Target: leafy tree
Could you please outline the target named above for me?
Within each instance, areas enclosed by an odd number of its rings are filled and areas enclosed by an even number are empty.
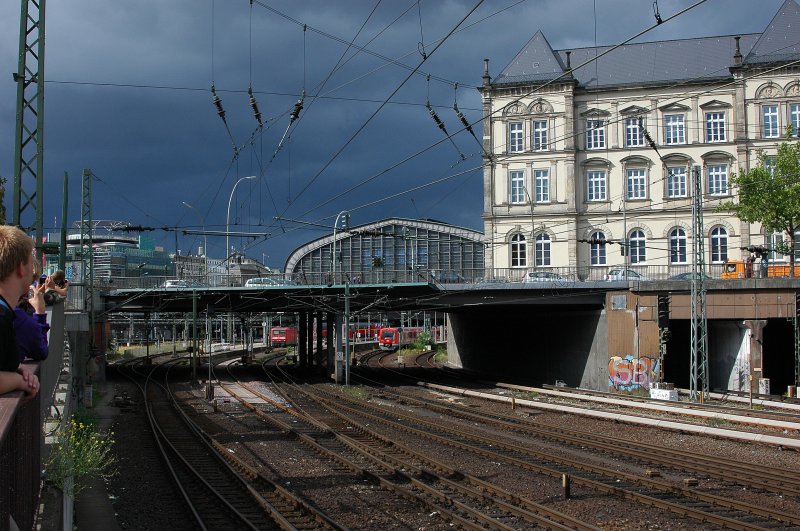
[[[738,202],[729,201],[721,204],[717,209],[734,213],[741,220],[750,223],[759,222],[768,233],[781,232],[788,235],[788,245],[779,246],[778,251],[794,257],[796,250],[795,230],[800,224],[800,142],[791,139],[792,131],[788,128],[786,140],[778,145],[777,155],[769,156],[761,150],[758,155],[758,165],[731,177],[732,186],[738,187]],[[789,268],[793,277],[795,268]]]

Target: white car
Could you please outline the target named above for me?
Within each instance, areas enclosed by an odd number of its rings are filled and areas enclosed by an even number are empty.
[[[189,283],[185,280],[177,279],[167,280],[162,287],[167,288],[186,288],[190,287]]]
[[[523,280],[524,283],[538,282],[553,282],[566,281],[567,279],[560,274],[548,271],[528,271],[524,277]]]
[[[254,278],[248,279],[245,283],[245,287],[258,287],[279,286],[296,285],[295,281],[281,278],[277,278],[263,277],[261,278]]]
[[[606,277],[606,281],[623,281],[627,280],[632,281],[646,281],[653,280],[652,278],[641,274],[632,269],[627,269],[620,267],[610,269]]]

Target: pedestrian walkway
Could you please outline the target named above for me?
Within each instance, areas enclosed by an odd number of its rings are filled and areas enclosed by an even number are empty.
[[[81,492],[75,502],[75,521],[77,529],[115,531],[120,529],[116,519],[115,511],[107,492],[105,482],[100,478],[95,478],[90,481],[86,489]],[[112,384],[106,381],[94,382],[98,388],[99,396],[92,410],[97,417],[97,427],[100,432],[110,431],[114,417],[119,413],[119,408],[112,406],[114,389]]]

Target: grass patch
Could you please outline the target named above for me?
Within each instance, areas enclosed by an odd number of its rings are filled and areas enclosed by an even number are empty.
[[[367,399],[367,391],[363,387],[357,386],[346,386],[342,388],[343,394],[350,398],[361,400]]]
[[[719,427],[727,423],[725,420],[719,417],[711,417],[707,419],[706,424],[711,427]]]

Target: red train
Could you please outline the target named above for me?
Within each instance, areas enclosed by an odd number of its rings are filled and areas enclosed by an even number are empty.
[[[283,347],[291,345],[297,345],[298,341],[297,333],[297,329],[293,327],[273,327],[270,332],[270,344],[275,347]]]
[[[395,351],[404,346],[410,345],[414,343],[420,333],[425,329],[421,327],[408,327],[404,328],[381,328],[379,332],[379,346],[381,350]]]
[[[379,324],[365,324],[363,325],[359,324],[355,325],[351,324],[349,334],[351,341],[358,342],[377,341],[378,334],[382,326]],[[322,334],[322,338],[327,338],[327,327],[323,327]]]

